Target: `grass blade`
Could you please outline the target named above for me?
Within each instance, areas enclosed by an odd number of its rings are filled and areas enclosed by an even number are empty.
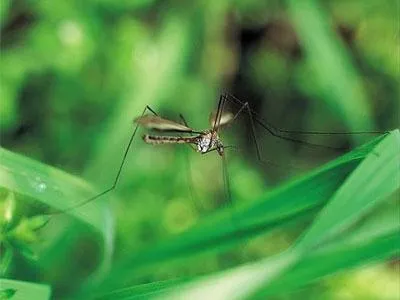
[[[50,166],[35,161],[31,159],[9,151],[0,147],[0,186],[27,197],[32,198],[52,208],[63,210],[93,195],[95,192],[85,181]],[[68,212],[83,221],[91,225],[101,232],[104,232],[104,220],[108,213],[107,209],[100,201],[96,201],[78,209],[72,210]]]
[[[305,251],[310,247],[317,245],[330,238],[333,238],[356,222],[364,215],[398,189],[400,184],[400,158],[399,154],[400,144],[400,135],[398,130],[386,136],[384,140],[378,144],[374,150],[346,180],[318,217],[312,226],[297,245]]]
[[[36,284],[27,282],[12,280],[4,279],[0,279],[0,299],[6,299],[21,300],[27,299],[38,300],[43,300],[50,299],[51,291],[50,286],[42,284]],[[10,295],[12,296],[8,298],[6,297],[3,298],[3,291],[6,291],[5,296]]]
[[[11,152],[0,147],[0,187],[4,188],[16,195],[18,200],[32,199],[37,201],[34,205],[39,203],[41,207],[45,206],[62,210],[70,207],[94,194],[93,189],[83,180],[52,167],[35,161],[29,158]],[[94,243],[93,252],[99,251],[98,264],[93,267],[93,274],[100,275],[109,265],[112,257],[113,249],[114,228],[110,212],[102,201],[95,201],[83,207],[67,212],[80,221],[78,226],[64,227],[63,235],[53,236],[36,248],[43,247],[37,262],[43,268],[47,270],[53,269],[71,255],[71,248],[79,239],[79,233],[86,233],[87,243]],[[20,224],[27,221],[28,216],[22,214]],[[32,216],[29,220],[33,220]]]

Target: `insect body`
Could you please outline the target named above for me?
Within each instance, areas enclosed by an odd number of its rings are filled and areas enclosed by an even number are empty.
[[[147,128],[162,131],[166,131],[183,133],[196,134],[195,136],[169,136],[151,135],[147,134],[143,136],[143,139],[146,143],[155,145],[166,144],[187,144],[192,145],[192,148],[196,151],[203,154],[216,150],[221,157],[224,153],[224,146],[218,134],[218,130],[220,126],[228,123],[233,119],[233,115],[230,113],[224,113],[220,113],[211,115],[210,119],[213,129],[201,131],[196,131],[186,125],[184,125],[162,118],[158,116],[144,115],[136,119],[135,122]],[[219,123],[215,118],[220,115]]]
[[[217,133],[207,130],[198,135],[193,137],[165,136],[147,135],[147,134],[143,136],[143,139],[146,143],[155,145],[162,144],[191,144],[196,146],[195,150],[200,153],[204,154],[216,150],[222,156],[224,152],[224,147]]]

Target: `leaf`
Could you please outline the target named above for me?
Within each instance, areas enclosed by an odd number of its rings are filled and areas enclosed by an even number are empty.
[[[46,285],[20,281],[4,279],[0,279],[0,286],[2,290],[0,291],[1,299],[23,300],[27,299],[36,300],[43,300],[50,299],[51,294],[51,290],[50,286]],[[9,297],[2,298],[5,290],[5,295]]]
[[[17,154],[0,147],[0,186],[17,193],[37,200],[53,208],[63,210],[73,206],[95,194],[92,188],[84,181],[55,168],[42,164],[31,159]],[[107,214],[106,207],[102,206],[100,201],[94,201],[80,208],[69,211],[70,214],[91,225],[101,232],[104,231],[104,219]]]
[[[351,243],[351,238],[343,238],[340,243],[330,244],[302,258],[295,256],[295,252],[286,252],[259,262],[238,267],[232,270],[214,275],[210,275],[188,284],[178,286],[174,289],[170,287],[163,295],[163,299],[174,299],[178,295],[183,298],[194,299],[207,299],[219,293],[219,299],[234,299],[248,297],[252,294],[251,290],[257,290],[254,298],[261,298],[282,293],[286,294],[295,289],[327,275],[363,264],[386,259],[399,253],[399,244],[400,240],[398,235],[399,225],[394,231],[383,233],[370,239],[364,240],[362,244]],[[266,282],[271,283],[263,288]]]
[[[330,238],[334,238],[356,222],[363,216],[393,193],[399,188],[400,180],[400,158],[399,154],[400,140],[399,131],[395,131],[391,134],[387,135],[383,141],[377,145],[375,149],[347,179],[327,205],[319,215],[318,218],[296,246],[307,252],[309,248],[319,244]]]
[[[398,207],[391,205],[370,217],[362,224],[344,236],[328,243],[312,252],[311,255],[307,255],[292,269],[288,272],[272,281],[266,288],[258,293],[263,296],[288,292],[328,275],[363,264],[372,262],[385,260],[400,254],[400,237],[398,233],[400,229],[400,224],[397,211]]]
[[[57,210],[63,210],[69,208],[95,194],[86,182],[62,171],[11,152],[0,147],[0,186],[14,193],[19,201],[23,200],[25,196]],[[108,267],[112,257],[114,232],[113,221],[108,208],[99,201],[94,201],[82,207],[68,211],[68,213],[80,220],[82,224],[76,224],[70,228],[63,228],[69,232],[66,234],[69,238],[60,235],[50,238],[46,245],[52,245],[41,251],[39,264],[45,269],[52,267],[70,255],[69,251],[73,243],[78,241],[77,232],[86,233],[86,240],[94,243],[94,249],[98,250],[101,263],[96,265],[97,275],[104,269]],[[49,226],[45,224],[47,220],[44,216],[39,216],[28,218],[21,216],[19,226],[16,226],[15,231],[10,231],[10,242],[25,254],[29,256],[29,246],[24,241],[35,242],[36,232],[42,225]],[[87,230],[88,225],[93,230]],[[57,218],[57,214],[51,218]]]

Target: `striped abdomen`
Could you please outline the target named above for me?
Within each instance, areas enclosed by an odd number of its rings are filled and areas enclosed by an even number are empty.
[[[196,143],[197,139],[197,137],[186,137],[166,136],[160,136],[144,135],[143,138],[144,142],[155,145],[158,144],[177,144],[192,143]]]

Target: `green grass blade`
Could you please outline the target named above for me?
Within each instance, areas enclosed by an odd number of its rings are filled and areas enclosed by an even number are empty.
[[[264,298],[268,295],[272,295],[289,292],[308,283],[319,279],[324,276],[363,264],[386,259],[398,254],[400,240],[398,234],[400,227],[396,223],[397,227],[381,231],[369,239],[364,239],[362,244],[354,243],[354,236],[358,234],[368,235],[369,229],[367,224],[365,230],[360,230],[344,237],[339,241],[328,245],[312,253],[283,275],[273,279],[267,288],[258,291],[257,296]],[[164,298],[168,297],[173,298],[178,294],[190,298],[196,295],[205,298],[215,295],[215,291],[224,292],[227,300],[240,292],[247,282],[252,282],[262,270],[271,270],[278,265],[279,260],[286,259],[287,265],[281,265],[280,272],[291,263],[288,257],[274,257],[266,261],[257,263],[251,266],[239,267],[225,273],[199,278],[188,285],[173,281],[164,282],[151,285],[140,285],[118,291],[112,294],[114,299],[136,299],[149,295],[160,295]],[[235,286],[240,286],[240,291],[234,290]],[[200,289],[202,294],[197,294]]]
[[[263,296],[288,292],[328,275],[360,265],[377,261],[385,260],[400,254],[400,235],[399,237],[400,223],[398,217],[398,208],[391,205],[368,218],[365,222],[347,234],[329,243],[307,255],[293,268],[288,272],[277,278],[272,282],[263,290],[258,294]]]
[[[39,204],[58,210],[69,208],[91,196],[95,193],[85,181],[50,166],[40,163],[28,158],[11,152],[0,147],[0,186],[14,193],[19,201],[26,199],[32,199],[37,201],[34,205]],[[90,243],[94,242],[95,248],[100,253],[98,263],[93,269],[98,271],[94,273],[98,276],[109,267],[113,251],[114,228],[109,209],[100,201],[95,201],[77,209],[67,212],[80,221],[78,226],[72,226],[65,228],[63,235],[54,236],[44,243],[38,263],[45,269],[53,268],[67,257],[70,257],[70,252],[72,245],[78,241],[79,232],[85,232],[86,238],[90,238]],[[58,215],[51,217],[56,220]],[[47,226],[51,226],[52,221]],[[20,216],[23,218],[28,216]]]
[[[12,280],[4,279],[0,279],[0,299],[24,300],[28,299],[35,300],[43,300],[50,299],[51,291],[50,286],[42,284],[36,284],[27,282]],[[2,291],[13,291],[11,298],[3,297]],[[6,292],[10,295],[12,293]]]
[[[71,207],[95,194],[95,192],[85,181],[50,166],[35,161],[31,159],[9,151],[0,147],[0,186],[16,193],[36,200],[52,208],[62,210]],[[101,232],[105,232],[104,223],[104,219],[108,213],[106,207],[99,201],[95,201],[77,209],[72,210],[68,212],[83,221],[91,225]]]
[[[395,192],[399,187],[400,181],[400,134],[398,130],[386,136],[384,140],[378,144],[374,150],[346,180],[318,217],[318,218],[297,245],[297,247],[302,247],[304,251],[308,251],[308,248],[317,245],[330,238],[334,238],[356,222],[370,210],[383,201],[391,194]]]
[[[248,296],[244,285],[247,289],[251,283],[265,284],[265,279],[271,280],[267,287],[258,291],[254,296],[261,298],[282,293],[287,293],[322,277],[363,264],[390,258],[400,253],[400,238],[398,234],[400,226],[394,207],[389,207],[373,216],[350,233],[333,242],[329,243],[301,258],[293,268],[289,266],[297,260],[296,256],[290,257],[290,251],[254,264],[248,265],[220,274],[209,276],[191,283],[177,286],[176,290],[172,290],[173,281],[169,286],[165,282],[163,289],[167,296],[172,299],[178,295],[191,298],[196,296],[206,298],[215,295],[216,291],[223,294],[225,298],[220,299],[230,299],[239,295]],[[140,290],[137,286],[130,295],[132,298],[134,290],[137,296],[141,295]],[[155,286],[153,291],[146,290],[146,294],[161,292]],[[264,276],[264,281],[260,283],[260,275]],[[276,270],[275,275],[270,270]]]

